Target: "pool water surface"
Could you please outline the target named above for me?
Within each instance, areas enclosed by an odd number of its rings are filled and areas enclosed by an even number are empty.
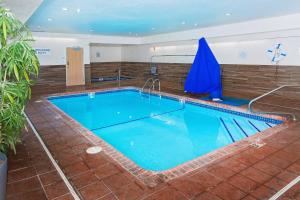
[[[187,102],[178,99],[139,92],[138,90],[129,89],[116,91],[82,94],[47,98],[51,102],[68,115],[102,139],[111,145],[125,156],[144,169],[158,172],[170,169],[220,148],[233,143],[282,123],[282,121],[246,114],[197,103]]]

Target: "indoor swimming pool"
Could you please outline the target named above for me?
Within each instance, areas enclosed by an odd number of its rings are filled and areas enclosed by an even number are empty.
[[[48,100],[65,113],[98,136],[140,167],[144,169],[159,172],[171,169],[182,164],[201,156],[220,148],[238,141],[282,123],[282,121],[248,114],[184,100],[171,97],[154,94],[143,93],[136,89],[124,89],[120,90],[62,96],[49,97]]]

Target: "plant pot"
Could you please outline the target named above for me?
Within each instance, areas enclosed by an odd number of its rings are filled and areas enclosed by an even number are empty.
[[[5,200],[6,192],[7,175],[7,159],[6,155],[0,152],[0,200]]]

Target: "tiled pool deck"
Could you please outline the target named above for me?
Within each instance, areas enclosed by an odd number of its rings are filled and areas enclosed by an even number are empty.
[[[250,146],[248,142],[242,149],[237,149],[224,157],[215,159],[207,163],[194,163],[195,169],[191,172],[185,170],[179,177],[166,181],[159,175],[155,185],[149,184],[136,176],[132,175],[132,171],[124,169],[124,165],[119,163],[103,152],[95,155],[88,155],[84,152],[88,147],[93,146],[93,142],[86,138],[83,133],[84,129],[78,127],[59,115],[43,98],[38,97],[32,100],[26,111],[40,135],[57,162],[64,172],[76,191],[82,199],[175,199],[207,199],[211,200],[218,199],[267,199],[300,174],[300,123],[292,123],[275,133],[268,133],[269,137],[263,140],[266,145],[258,149]],[[9,155],[8,199],[72,199],[67,188],[62,181],[35,137],[31,131],[24,133],[22,138],[23,144],[18,146],[18,155]],[[300,199],[300,183],[287,193],[280,199]]]

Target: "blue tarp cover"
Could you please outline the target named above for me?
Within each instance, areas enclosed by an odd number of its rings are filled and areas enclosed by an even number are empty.
[[[205,38],[201,38],[199,41],[199,45],[197,53],[194,62],[188,75],[185,84],[185,92],[195,94],[205,94],[209,93],[211,98],[222,98],[222,92],[221,73],[220,66],[215,57],[213,53],[206,42]]]

